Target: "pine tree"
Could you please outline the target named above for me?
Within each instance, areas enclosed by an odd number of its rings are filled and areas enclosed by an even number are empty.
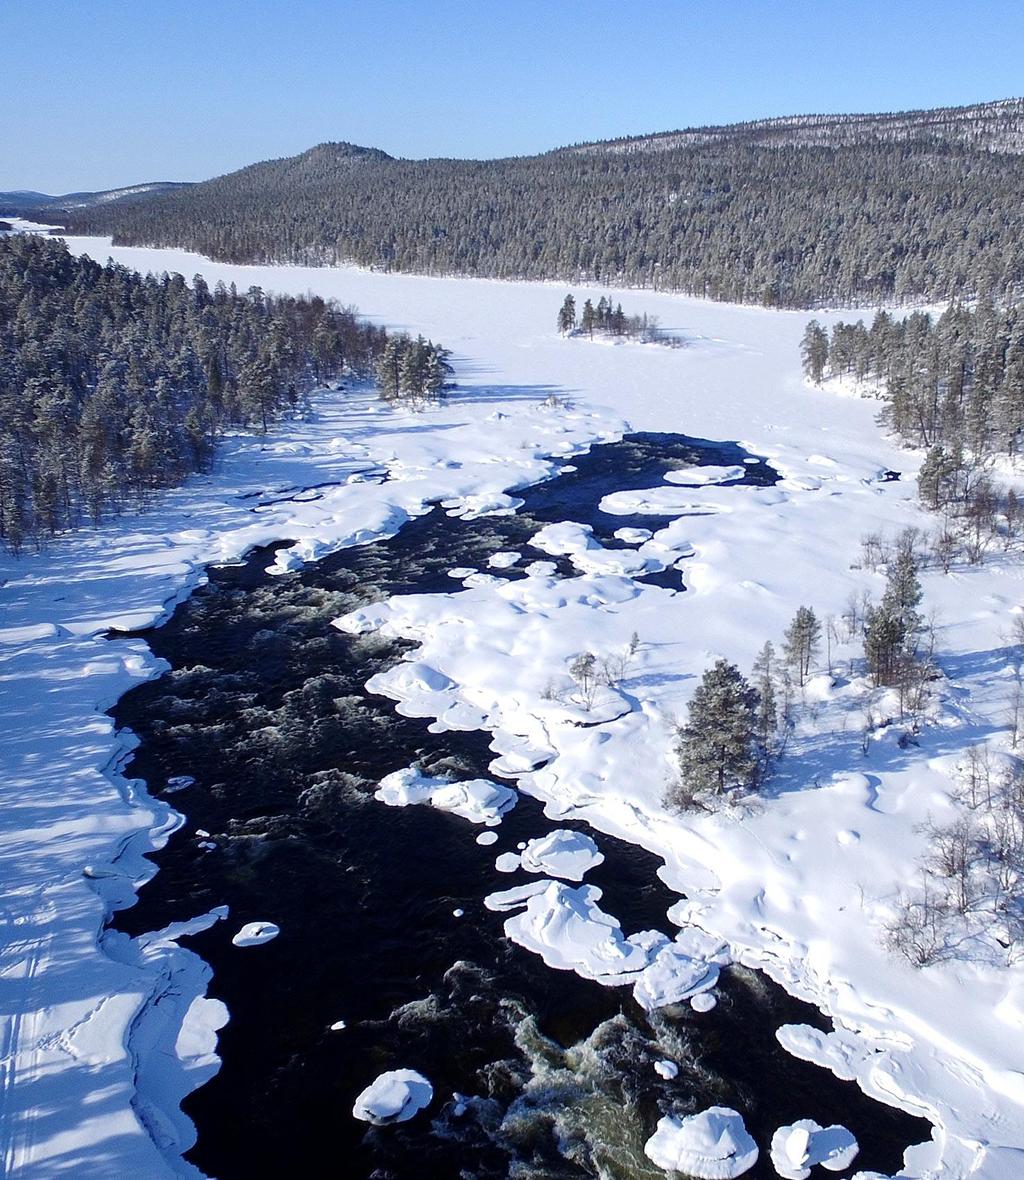
[[[801,346],[804,375],[817,384],[820,384],[829,361],[829,336],[817,321],[812,319],[807,325]]]
[[[566,295],[558,315],[558,329],[560,333],[565,334],[572,332],[576,325],[576,311],[574,298],[571,293]]]
[[[594,329],[596,322],[596,313],[591,302],[588,298],[585,302],[580,324],[582,332],[587,333],[592,339]]]
[[[820,646],[821,628],[812,608],[801,606],[797,611],[789,627],[785,632],[783,650],[786,661],[795,675],[799,686],[803,686],[809,673],[812,661]]]
[[[736,666],[720,658],[711,668],[707,669],[689,704],[687,723],[678,732],[677,754],[683,781],[681,789],[682,794],[709,792],[719,796],[732,787],[749,787],[755,782],[758,766],[756,739],[758,694],[747,682]],[[674,793],[669,801],[679,803],[683,795]]]
[[[895,685],[916,658],[918,640],[922,629],[922,622],[917,610],[922,598],[915,557],[906,546],[897,552],[888,570],[886,590],[879,605],[868,613],[865,626],[864,649],[868,669],[876,685]]]

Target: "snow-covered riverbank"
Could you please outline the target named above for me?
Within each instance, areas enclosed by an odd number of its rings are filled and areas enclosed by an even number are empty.
[[[857,1078],[866,1089],[943,1124],[936,1150],[914,1156],[908,1175],[946,1175],[1017,1176],[1024,1144],[1023,1016],[1020,970],[944,966],[916,972],[880,949],[879,922],[921,843],[915,825],[941,809],[955,752],[1002,723],[1001,636],[1018,601],[1020,571],[1009,565],[925,578],[926,601],[941,608],[939,651],[952,682],[939,726],[907,753],[879,745],[865,758],[840,690],[822,690],[819,732],[803,732],[782,769],[786,792],[748,819],[677,820],[662,813],[659,800],[671,772],[671,729],[704,665],[719,654],[747,666],[764,639],[777,640],[798,604],[839,615],[851,591],[878,587],[879,575],[852,569],[863,533],[923,523],[908,483],[880,483],[881,472],[914,466],[873,425],[874,405],[806,390],[799,375],[798,343],[807,315],[716,305],[651,293],[620,293],[687,339],[681,350],[560,339],[553,328],[561,286],[375,275],[353,270],[225,267],[172,251],[110,250],[102,243],[73,239],[72,248],[141,267],[336,296],[391,325],[425,333],[454,349],[460,393],[448,407],[418,415],[385,411],[359,395],[320,396],[312,421],[291,424],[267,439],[231,439],[217,475],[169,495],[152,512],[71,538],[45,554],[3,564],[0,660],[9,702],[3,720],[7,799],[0,838],[10,936],[0,966],[14,1000],[6,1030],[2,1136],[9,1174],[38,1177],[78,1168],[90,1176],[190,1174],[175,1158],[191,1140],[176,1103],[215,1066],[213,1031],[227,1014],[200,999],[205,968],[167,936],[139,946],[116,934],[96,945],[107,905],[125,897],[147,871],[140,855],[167,835],[176,817],[116,773],[125,749],[102,710],[131,684],[158,671],[140,640],[103,640],[105,628],[138,628],[164,616],[202,577],[202,567],[280,538],[296,542],[279,567],[393,532],[431,501],[451,501],[450,512],[474,512],[555,469],[549,461],[632,427],[738,440],[785,476],[777,489],[665,486],[680,516],[663,548],[681,559],[686,595],[635,587],[622,573],[585,566],[570,595],[539,573],[508,586],[486,579],[450,595],[395,599],[377,621],[423,645],[415,658],[452,682],[445,707],[464,703],[486,716],[507,771],[524,744],[556,756],[519,784],[552,804],[664,855],[671,883],[692,896],[684,916],[730,943],[734,953],[830,1011],[845,1031],[826,1040],[790,1030],[787,1046]],[[581,649],[611,655],[637,631],[643,646],[626,682],[631,711],[595,728],[542,724],[547,685]]]

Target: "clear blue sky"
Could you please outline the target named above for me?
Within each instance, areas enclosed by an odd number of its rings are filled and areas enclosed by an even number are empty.
[[[293,154],[324,140],[347,140],[401,155],[483,157],[532,153],[565,143],[781,114],[888,110],[958,104],[1024,94],[1024,4],[1019,0],[856,0],[447,0],[245,0],[0,0],[0,189],[30,188],[52,193],[112,187],[152,179],[203,179],[260,159]]]

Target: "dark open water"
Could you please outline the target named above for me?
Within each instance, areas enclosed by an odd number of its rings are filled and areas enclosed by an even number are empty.
[[[660,1113],[722,1104],[740,1109],[763,1154],[751,1177],[774,1177],[766,1149],[775,1127],[802,1117],[848,1125],[862,1145],[855,1167],[897,1171],[906,1145],[929,1137],[929,1125],[869,1100],[853,1085],[787,1055],[773,1037],[782,1022],[827,1025],[818,1013],[752,972],[726,972],[715,1011],[699,1016],[684,1005],[647,1017],[624,989],[609,989],[554,970],[503,937],[501,916],[483,909],[484,895],[514,882],[494,871],[494,856],[552,828],[536,801],[522,796],[490,848],[476,845],[477,826],[427,807],[388,808],[371,797],[381,776],[415,762],[429,772],[486,778],[491,754],[486,733],[428,733],[426,721],[400,717],[388,701],[365,694],[364,681],[401,658],[402,644],[337,632],[329,620],[386,594],[459,590],[445,572],[456,565],[484,568],[491,552],[522,548],[544,522],[569,519],[592,524],[605,543],[624,524],[658,528],[661,520],[606,517],[596,506],[607,491],[657,486],[672,466],[742,463],[744,452],[676,436],[635,435],[574,460],[577,470],[520,493],[527,502],[517,515],[465,522],[434,509],[391,540],[349,550],[281,578],[265,575],[269,551],[220,571],[146,641],[174,670],[121,698],[114,716],[143,739],[130,770],[158,793],[171,775],[193,775],[196,784],[172,797],[188,823],[155,858],[161,869],[133,907],[116,915],[115,926],[134,935],[229,904],[231,919],[184,941],[213,966],[212,994],[225,1000],[232,1016],[219,1041],[223,1068],[184,1104],[200,1135],[189,1159],[220,1180],[291,1176],[424,1180],[664,1176],[641,1153]],[[597,834],[606,862],[586,878],[606,891],[601,905],[626,928],[674,930],[664,913],[676,898],[658,881],[658,859],[632,845]],[[372,1129],[350,1117],[353,1099],[379,1072],[400,1066],[422,1070],[436,1088],[431,1109],[402,1126]],[[243,921],[276,921],[282,934],[262,948],[235,949],[229,938]],[[651,1066],[666,1056],[681,1066],[677,1080],[662,1081]],[[746,483],[773,483],[770,468],[749,463]],[[210,832],[217,849],[202,850],[196,828]],[[455,1115],[455,1092],[472,1098],[463,1114]],[[653,580],[678,587],[677,573]]]

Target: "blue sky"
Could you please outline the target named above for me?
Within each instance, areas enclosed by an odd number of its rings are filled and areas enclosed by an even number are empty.
[[[293,154],[324,140],[348,140],[407,157],[526,155],[570,142],[782,114],[902,109],[979,101],[1024,94],[1024,5],[1018,0],[932,1],[732,0],[449,0],[445,4],[389,0],[0,0],[0,189],[31,188],[47,192],[103,188],[152,179],[203,179],[260,159]]]

